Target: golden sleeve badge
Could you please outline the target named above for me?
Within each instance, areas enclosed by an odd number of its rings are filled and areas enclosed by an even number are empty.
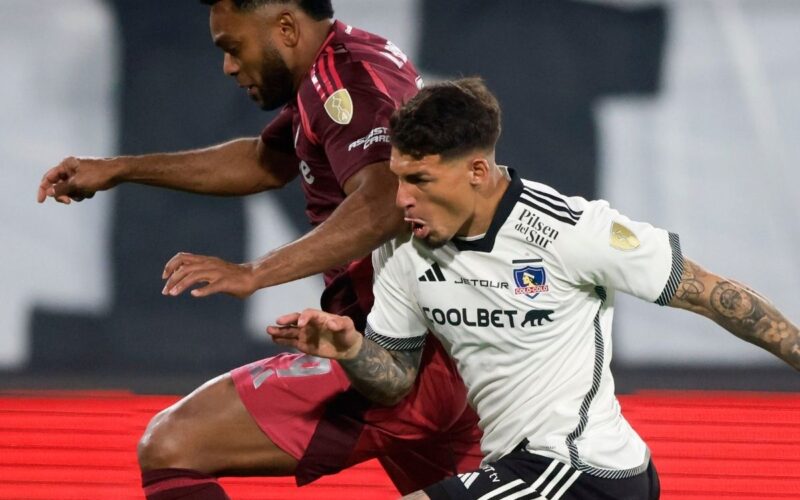
[[[640,241],[632,231],[620,223],[614,222],[612,225],[610,235],[610,244],[612,247],[622,251],[628,251],[636,249],[640,246]]]
[[[351,122],[353,115],[353,103],[349,92],[345,89],[340,89],[329,96],[325,102],[324,107],[330,118],[335,122],[341,125],[346,125]]]

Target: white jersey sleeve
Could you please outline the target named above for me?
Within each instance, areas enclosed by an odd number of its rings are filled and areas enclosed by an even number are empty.
[[[402,249],[397,248],[405,242],[399,238],[383,245],[373,252],[373,265],[375,276],[373,287],[374,305],[367,319],[366,337],[389,350],[415,350],[423,348],[428,327],[415,295],[415,282],[408,277],[415,277],[408,265],[408,259],[403,258]]]
[[[576,284],[601,286],[616,289],[645,300],[667,306],[675,293],[683,273],[683,260],[678,236],[646,223],[633,221],[610,207],[606,201],[598,200],[587,203],[582,217],[568,237],[561,241],[561,254],[565,268]]]

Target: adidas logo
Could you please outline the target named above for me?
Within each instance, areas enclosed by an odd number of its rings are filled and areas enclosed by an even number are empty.
[[[464,485],[464,486],[468,490],[475,480],[479,477],[480,473],[478,472],[467,473],[459,474],[458,476]]]
[[[424,282],[445,282],[447,281],[443,274],[441,269],[438,263],[434,263],[425,273],[418,278],[419,281]]]

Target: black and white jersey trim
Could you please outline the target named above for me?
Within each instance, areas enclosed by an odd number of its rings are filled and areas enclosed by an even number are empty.
[[[542,190],[538,190],[528,186],[524,186],[524,191],[533,196],[537,196],[547,198],[554,202],[553,207],[562,210],[566,210],[571,216],[577,220],[583,215],[583,211],[579,210],[574,210],[569,204],[566,197],[552,194]],[[541,201],[546,203],[546,199]]]
[[[553,460],[548,467],[530,487],[540,493],[537,499],[558,500],[564,495],[581,474],[581,472],[560,461]]]
[[[522,479],[517,479],[501,485],[480,496],[478,500],[560,500],[582,473],[569,465],[553,459],[546,470],[532,483],[526,482]],[[469,473],[458,475],[468,490],[476,476],[472,475],[477,473]]]
[[[630,469],[603,469],[590,466],[581,459],[578,448],[575,442],[585,429],[589,416],[589,408],[600,387],[604,362],[604,345],[603,334],[600,322],[600,315],[607,297],[605,288],[599,286],[594,289],[601,302],[594,320],[595,337],[594,337],[595,355],[592,384],[584,398],[579,410],[579,422],[577,426],[566,438],[566,443],[569,453],[571,466],[577,470],[598,478],[609,479],[620,479],[632,477],[645,471],[648,467],[650,455],[648,450],[642,464]]]
[[[464,240],[457,238],[450,241],[458,251],[491,252],[498,234],[516,205],[523,190],[524,184],[513,169],[507,169],[510,179],[510,183],[499,203],[491,223],[487,231],[483,237],[475,240]]]
[[[522,203],[557,220],[570,225],[576,225],[583,213],[582,211],[573,210],[567,203],[564,198],[541,191],[525,186],[519,200]]]
[[[684,262],[680,245],[680,240],[678,235],[670,232],[669,237],[670,244],[672,251],[672,265],[670,274],[666,284],[661,294],[655,302],[657,304],[663,306],[668,305],[676,293],[682,278],[684,267]]]
[[[408,338],[394,338],[381,335],[375,332],[368,322],[365,331],[365,338],[369,339],[387,350],[396,351],[415,351],[424,348],[427,332],[420,336]]]

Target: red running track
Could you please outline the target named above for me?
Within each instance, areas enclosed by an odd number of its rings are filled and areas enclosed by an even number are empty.
[[[790,394],[652,391],[619,397],[625,415],[650,446],[662,479],[662,498],[666,500],[735,500],[800,499],[800,394]],[[135,455],[136,442],[150,416],[176,400],[176,396],[139,396],[126,392],[0,392],[0,499],[81,499],[141,499]],[[222,482],[233,499],[354,499],[375,500],[397,498],[397,494],[374,460],[298,490],[287,478],[226,479]]]

